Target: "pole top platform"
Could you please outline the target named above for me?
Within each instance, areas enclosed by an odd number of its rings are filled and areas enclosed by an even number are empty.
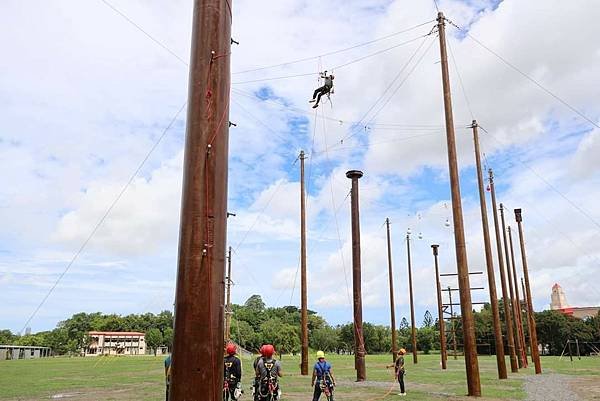
[[[358,179],[362,177],[363,176],[363,172],[358,170],[350,170],[346,172],[346,177],[352,179]]]

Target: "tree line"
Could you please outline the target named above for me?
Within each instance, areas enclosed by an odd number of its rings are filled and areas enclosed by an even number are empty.
[[[163,311],[157,314],[149,313],[122,316],[115,314],[103,314],[99,312],[91,313],[77,313],[70,318],[58,323],[55,329],[22,336],[14,334],[9,330],[0,330],[0,344],[19,345],[44,346],[52,348],[55,355],[77,355],[81,353],[82,349],[88,346],[90,342],[88,334],[91,331],[135,331],[145,333],[147,346],[154,350],[161,346],[171,347],[173,336],[173,314],[169,311]]]
[[[173,339],[173,314],[169,311],[163,311],[157,314],[149,313],[122,316],[114,314],[90,313],[79,313],[66,320],[59,322],[55,329],[24,336],[15,335],[8,330],[0,330],[0,344],[46,346],[51,347],[56,355],[70,354],[77,355],[89,344],[88,331],[137,331],[145,333],[147,346],[154,350],[162,346],[171,347]],[[300,353],[300,330],[301,314],[297,306],[267,307],[259,295],[253,295],[242,305],[232,305],[231,339],[247,350],[255,352],[265,343],[272,343],[281,354]],[[545,354],[560,355],[567,341],[576,339],[581,343],[595,343],[600,349],[600,316],[582,320],[554,311],[535,312],[538,340]],[[315,312],[308,310],[309,347],[332,353],[351,354],[354,348],[354,332],[352,323],[333,326]],[[363,343],[368,354],[391,352],[391,330],[389,326],[364,322],[363,327]],[[474,312],[476,336],[480,352],[495,353],[491,307],[486,303],[480,312]],[[439,332],[439,323],[428,310],[416,331],[418,351],[426,353],[440,349]],[[398,346],[411,351],[411,328],[406,318],[402,318],[397,329]],[[459,318],[455,322],[457,344],[462,344],[462,332]],[[585,345],[581,348],[585,355],[594,349]],[[451,339],[450,326],[446,323],[447,340]],[[500,300],[501,321],[504,321],[502,300]],[[525,318],[524,331],[527,335],[527,323]],[[447,349],[452,349],[450,340]]]

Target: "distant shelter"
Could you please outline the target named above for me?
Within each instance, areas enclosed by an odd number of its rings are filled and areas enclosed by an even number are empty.
[[[146,355],[146,350],[145,333],[137,332],[113,332],[91,331],[88,334],[90,338],[90,342],[87,348],[83,352],[85,356],[120,355]]]
[[[51,348],[47,347],[31,346],[7,345],[0,345],[0,360],[32,359],[40,358],[49,357],[53,355]]]

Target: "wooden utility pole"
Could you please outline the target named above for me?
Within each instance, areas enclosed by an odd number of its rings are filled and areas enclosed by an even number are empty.
[[[515,216],[518,226],[521,253],[526,292],[528,317],[528,322],[530,342],[531,352],[531,357],[534,363],[536,374],[541,374],[542,372],[537,340],[537,334],[535,318],[533,307],[528,269],[522,225],[522,209],[514,209]]]
[[[308,375],[308,323],[307,300],[307,281],[306,258],[306,227],[305,204],[305,183],[304,166],[305,154],[302,149],[299,156],[300,161],[301,181],[300,201],[301,209],[301,349],[301,375]]]
[[[177,280],[175,304],[175,324],[171,371],[170,401],[221,401],[223,384],[224,308],[223,309],[225,269],[228,154],[228,135],[230,79],[231,1],[211,0],[196,0],[194,4],[191,46],[187,123],[186,133]]]
[[[361,267],[360,231],[359,210],[359,192],[358,181],[363,175],[362,171],[354,170],[350,170],[345,175],[352,180],[351,195],[351,214],[352,236],[352,251],[353,273],[353,302],[354,316],[355,368],[357,376],[357,381],[366,381],[365,349],[362,322]]]
[[[502,290],[503,302],[507,335],[511,369],[513,373],[518,372],[518,364],[516,356],[515,345],[513,333],[513,325],[510,308],[510,302],[506,279],[506,274],[500,232],[500,226],[498,216],[494,182],[492,169],[489,169],[489,181],[492,203],[496,239],[497,253]]]
[[[440,336],[440,345],[441,365],[443,370],[447,369],[447,353],[446,346],[445,327],[445,323],[442,306],[442,296],[438,262],[438,251],[439,245],[435,244],[431,245],[434,258],[434,262],[436,277],[437,298],[438,308],[438,320]]]
[[[518,323],[519,325],[517,307],[514,295],[514,291],[512,275],[510,253],[507,237],[507,233],[504,215],[504,208],[502,203],[500,203],[500,209],[501,223],[503,235],[503,241],[506,260],[506,264],[508,283],[509,288],[511,305],[512,306],[511,313],[512,311],[515,345],[519,368],[523,368],[525,364],[522,355],[522,347],[521,340],[518,329]]]
[[[451,323],[452,342],[453,344],[453,357],[455,361],[457,358],[457,348],[456,333],[455,316],[453,308],[452,296],[452,292],[451,287],[447,288],[449,299],[450,317]]]
[[[528,367],[526,338],[525,338],[523,328],[522,311],[520,297],[518,281],[518,276],[516,270],[516,264],[515,260],[513,242],[511,228],[510,226],[507,226],[508,232],[510,250],[511,258],[511,262],[513,274],[515,295],[515,299],[517,307],[516,310],[516,323],[518,330],[518,334],[520,337],[522,346],[521,355],[525,368]]]
[[[412,277],[411,255],[410,250],[410,233],[407,233],[406,237],[407,251],[408,267],[409,289],[409,294],[411,314],[411,339],[413,359],[413,363],[417,365],[417,351],[416,332],[416,328],[414,308]]]
[[[225,321],[225,342],[228,342],[230,340],[231,322],[232,312],[233,314],[231,303],[231,288],[232,284],[231,273],[231,268],[232,248],[230,245],[228,249],[227,264],[226,291],[226,298]]]
[[[477,172],[478,185],[482,223],[484,244],[488,282],[495,342],[497,369],[499,379],[507,379],[507,371],[505,362],[504,347],[499,312],[492,252],[491,247],[487,209],[484,188],[484,180],[482,171],[477,121],[473,119],[472,124]]]
[[[392,338],[392,347],[393,361],[395,361],[397,357],[398,352],[397,347],[397,338],[395,316],[394,288],[393,281],[392,255],[391,250],[391,244],[390,223],[389,218],[386,218],[387,240],[388,266],[389,283],[390,301],[391,332]]]
[[[481,392],[474,323],[470,289],[470,283],[465,238],[457,157],[454,128],[452,106],[445,33],[445,17],[441,11],[437,16],[439,36],[444,104],[450,181],[455,239],[459,293],[460,297],[461,314],[463,330],[465,362],[468,391],[468,396],[480,396]]]

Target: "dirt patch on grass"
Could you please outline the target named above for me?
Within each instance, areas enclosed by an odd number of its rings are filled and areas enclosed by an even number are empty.
[[[581,377],[575,378],[571,381],[570,386],[573,391],[584,401],[600,401],[600,380],[597,376],[595,377]]]

